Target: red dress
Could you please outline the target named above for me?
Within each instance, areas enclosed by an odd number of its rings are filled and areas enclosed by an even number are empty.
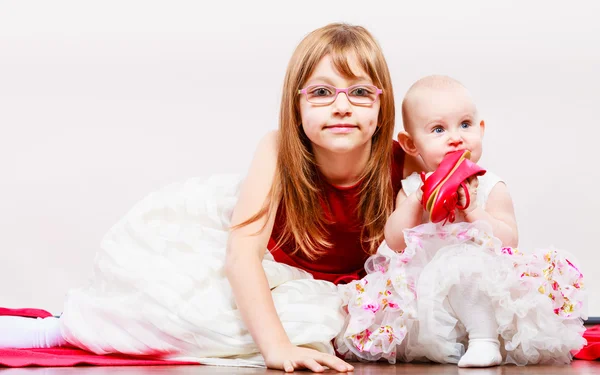
[[[331,208],[331,215],[334,224],[326,225],[333,247],[329,249],[317,260],[311,260],[299,252],[292,254],[295,247],[293,243],[282,244],[280,248],[275,248],[277,238],[281,235],[285,220],[285,208],[281,204],[278,210],[271,238],[268,247],[276,261],[300,268],[312,274],[315,279],[321,279],[333,282],[336,284],[349,282],[365,276],[364,264],[369,255],[362,247],[360,236],[362,221],[358,216],[357,211],[359,200],[358,194],[360,187],[360,183],[349,187],[338,187],[325,182],[324,189],[324,197]],[[392,167],[392,182],[394,194],[394,200],[401,187],[404,161],[404,152],[395,140],[393,144]],[[323,202],[323,209],[327,210],[327,206]]]

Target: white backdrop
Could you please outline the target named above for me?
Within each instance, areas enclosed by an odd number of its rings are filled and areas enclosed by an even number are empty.
[[[481,2],[381,2],[375,1],[215,2],[209,6],[197,1],[118,1],[1,1],[0,8],[0,307],[41,307],[59,314],[67,289],[84,284],[91,273],[93,257],[101,239],[112,224],[147,193],[176,180],[222,172],[244,173],[259,137],[276,126],[284,70],[294,48],[307,32],[333,21],[365,25],[380,41],[391,70],[398,107],[409,84],[424,75],[435,73],[452,75],[472,90],[487,124],[482,164],[506,179],[515,201],[522,249],[554,245],[571,251],[580,259],[590,293],[590,316],[600,316],[600,274],[593,272],[600,263],[597,232],[600,201],[597,192],[598,116],[595,110],[600,102],[600,2],[502,2],[486,5]],[[396,129],[402,129],[399,115]]]

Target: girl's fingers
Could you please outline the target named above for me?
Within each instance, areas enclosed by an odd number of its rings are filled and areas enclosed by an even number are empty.
[[[351,371],[355,368],[342,360],[334,356],[328,355],[323,355],[319,360],[320,363],[326,366],[339,372],[344,372]]]
[[[294,371],[295,366],[293,362],[289,360],[285,360],[283,364],[283,368],[286,373],[290,373]]]
[[[315,372],[319,373],[324,371],[324,370],[323,366],[318,363],[315,359],[307,357],[301,361],[298,362],[299,364],[308,369],[314,372]]]

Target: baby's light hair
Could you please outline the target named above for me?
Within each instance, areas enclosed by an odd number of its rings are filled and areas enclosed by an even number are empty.
[[[402,118],[404,130],[410,133],[411,131],[411,119],[410,112],[420,97],[424,89],[440,90],[457,89],[462,89],[467,90],[465,86],[457,80],[451,77],[443,75],[430,75],[417,80],[407,91],[402,102]]]

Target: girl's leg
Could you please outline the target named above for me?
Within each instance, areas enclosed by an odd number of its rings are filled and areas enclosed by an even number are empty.
[[[0,348],[50,348],[68,345],[60,333],[59,318],[51,317],[40,319],[10,316],[0,316]]]
[[[459,360],[458,367],[486,367],[499,365],[502,359],[499,347],[498,332],[497,334],[498,327],[490,299],[478,289],[477,280],[471,279],[452,287],[448,296],[450,304],[455,313],[458,320],[464,325],[468,335],[469,341],[468,348],[464,356]]]

